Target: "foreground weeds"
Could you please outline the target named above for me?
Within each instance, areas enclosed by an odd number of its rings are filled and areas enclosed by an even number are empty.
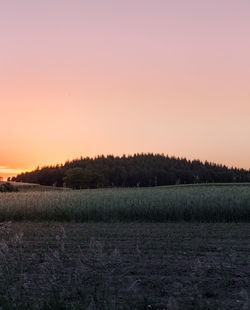
[[[154,310],[199,309],[228,310],[249,309],[249,277],[250,273],[249,256],[249,224],[135,224],[93,224],[27,223],[9,223],[0,224],[0,309],[53,309],[122,310],[137,309]]]

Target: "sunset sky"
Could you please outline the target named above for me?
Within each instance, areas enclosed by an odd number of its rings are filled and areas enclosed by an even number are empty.
[[[205,160],[250,169],[250,0],[244,0],[97,0],[0,0],[0,176],[13,175],[23,170],[30,170],[43,165],[60,163],[82,156],[94,156],[100,154],[113,154],[117,155],[147,152],[161,153],[194,159]]]

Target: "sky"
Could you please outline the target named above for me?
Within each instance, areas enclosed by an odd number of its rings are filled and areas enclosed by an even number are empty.
[[[250,0],[125,0],[0,0],[0,175],[5,177],[46,165],[61,163],[82,156],[94,156],[100,154],[112,154],[116,155],[153,152],[166,154],[250,169]]]

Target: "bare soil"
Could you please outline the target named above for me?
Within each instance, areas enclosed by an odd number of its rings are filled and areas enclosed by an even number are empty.
[[[80,223],[26,223],[0,223],[0,269],[1,273],[0,288],[0,309],[146,309],[189,310],[193,309],[214,310],[249,310],[250,284],[250,224],[212,224],[168,223],[164,224],[148,223]]]

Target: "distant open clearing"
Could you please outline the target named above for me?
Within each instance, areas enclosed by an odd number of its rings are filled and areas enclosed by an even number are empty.
[[[66,189],[62,188],[50,186],[41,185],[32,183],[14,182],[8,182],[9,183],[15,187],[17,187],[18,191],[20,192],[24,192],[41,191],[53,191],[60,190],[64,190]],[[3,181],[0,181],[0,185],[2,183],[7,183]]]

